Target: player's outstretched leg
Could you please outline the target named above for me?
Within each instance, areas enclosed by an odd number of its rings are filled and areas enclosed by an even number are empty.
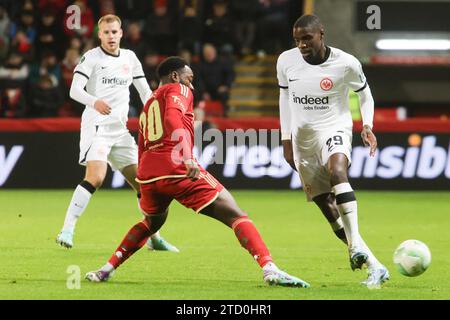
[[[144,220],[136,224],[129,230],[120,244],[105,265],[99,269],[94,271],[88,272],[85,277],[88,280],[92,282],[103,282],[110,279],[115,270],[131,256],[137,251],[144,246],[150,236],[159,230],[159,229],[164,223],[167,217],[168,212],[167,210],[160,214],[147,215]]]
[[[77,221],[82,214],[85,210],[88,204],[91,197],[96,190],[96,189],[92,184],[85,180],[83,180],[77,187],[74,192],[67,211],[63,227],[61,231],[58,235],[55,242],[64,247],[69,248],[73,248],[73,242],[74,232]]]
[[[114,253],[105,265],[101,268],[99,270],[88,272],[85,277],[88,280],[94,282],[101,282],[106,281],[110,278],[117,267],[119,266],[133,254],[137,251],[144,245],[151,233],[147,222],[143,220],[132,227],[128,232]]]
[[[347,241],[342,220],[339,214],[334,195],[331,193],[326,193],[314,197],[313,200],[320,209],[327,220],[336,236],[347,245]],[[368,256],[366,263],[368,270],[368,279],[360,283],[367,286],[370,288],[380,287],[385,281],[389,280],[389,273],[385,266],[381,264],[366,244],[362,238],[360,238],[361,245]]]
[[[253,223],[243,211],[239,208],[231,194],[224,188],[215,201],[210,205],[201,211],[201,213],[220,221],[232,228],[236,236],[242,247],[246,249],[257,262],[263,270],[263,280],[270,285],[274,285],[307,288],[310,286],[308,283],[281,270],[275,265],[267,247]]]

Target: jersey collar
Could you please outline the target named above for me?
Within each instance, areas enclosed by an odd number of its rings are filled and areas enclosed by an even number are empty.
[[[303,60],[307,63],[311,65],[319,65],[327,61],[331,53],[331,48],[327,46],[325,46],[326,50],[324,59],[321,61],[319,61],[315,63],[311,63],[307,61],[302,57]]]
[[[120,55],[120,48],[118,54],[116,55],[110,53],[105,50],[100,46],[99,46],[102,51],[107,55],[114,57],[119,57]]]

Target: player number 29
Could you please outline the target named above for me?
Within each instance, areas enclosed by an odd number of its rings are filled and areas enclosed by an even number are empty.
[[[159,104],[157,100],[154,100],[150,105],[148,109],[147,114],[143,112],[140,116],[139,123],[143,134],[146,139],[151,142],[157,140],[161,138],[163,134],[163,130],[160,109]]]
[[[336,145],[343,145],[343,140],[341,136],[336,135],[331,138],[328,139],[326,143],[326,144],[328,147],[328,151],[332,151],[330,150]]]

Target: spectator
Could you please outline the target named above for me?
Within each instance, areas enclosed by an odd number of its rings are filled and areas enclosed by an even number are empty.
[[[83,50],[83,43],[80,37],[75,36],[71,38],[69,42],[69,48],[77,50],[80,55],[83,52],[85,52],[85,50]]]
[[[116,13],[114,1],[112,0],[104,0],[100,1],[96,1],[99,5],[99,11],[98,16],[103,16],[107,14],[114,14]]]
[[[33,44],[35,41],[37,33],[37,29],[35,24],[35,20],[34,13],[32,10],[23,10],[20,14],[20,18],[19,22],[15,22],[12,24],[11,31],[11,37],[13,38],[17,35],[15,34],[21,30],[25,33],[25,34],[30,44]]]
[[[55,13],[61,13],[65,12],[67,7],[70,6],[68,2],[72,2],[73,1],[63,0],[38,0],[38,7],[41,12],[44,12],[49,9],[53,9]],[[57,15],[57,20],[61,19],[62,15],[58,16]]]
[[[64,36],[61,28],[57,21],[56,13],[52,9],[47,9],[42,15],[38,27],[37,36],[36,47],[39,51],[37,56],[40,57],[42,52],[49,51],[55,52],[55,53],[60,60],[63,54],[62,50],[64,41]]]
[[[256,32],[256,22],[259,15],[261,11],[261,4],[260,0],[231,0],[231,10],[235,18],[236,34],[236,40],[238,47],[238,52],[242,55],[246,55],[251,54],[253,50]]]
[[[172,55],[176,53],[176,49],[173,44],[177,42],[176,13],[175,2],[170,0],[164,1],[157,1],[155,0],[153,9],[148,17],[144,28],[147,40],[152,49],[163,55]]]
[[[125,36],[122,42],[123,43],[123,47],[131,50],[135,52],[140,61],[142,60],[148,49],[147,42],[142,39],[141,28],[138,22],[130,22],[127,27],[126,31]]]
[[[54,52],[48,51],[42,54],[42,57],[39,63],[35,63],[31,65],[29,78],[30,84],[34,85],[39,82],[41,77],[44,75],[48,75],[52,81],[53,85],[56,87],[60,85],[61,79],[61,68],[58,62],[58,60]]]
[[[8,13],[5,8],[6,7],[0,6],[0,64],[5,59],[8,53],[10,41],[9,36],[10,34],[11,22],[9,18]]]
[[[56,117],[58,114],[58,110],[62,104],[63,100],[60,91],[58,87],[54,85],[53,81],[50,75],[46,74],[41,76],[38,81],[37,85],[32,86],[30,94],[30,116],[35,117]]]
[[[221,54],[232,54],[236,45],[234,23],[232,16],[228,13],[228,5],[226,1],[222,0],[216,0],[213,4],[212,12],[212,16],[208,18],[205,22],[205,27],[204,42],[210,43],[214,45],[218,49]]]
[[[80,59],[80,54],[78,50],[74,48],[67,48],[65,56],[61,63],[62,83],[62,87],[64,90],[64,103],[59,110],[58,113],[59,116],[80,116],[84,107],[84,106],[69,97],[69,90],[72,82],[73,76],[73,71],[75,67],[78,63]]]
[[[10,49],[11,51],[16,52],[21,55],[26,62],[32,62],[34,58],[34,48],[32,44],[26,34],[23,30],[17,30],[14,37],[11,42]]]
[[[67,48],[65,56],[61,64],[62,83],[67,90],[69,90],[73,77],[73,71],[76,65],[77,65],[81,58],[78,50],[74,48]]]
[[[28,65],[25,62],[23,56],[16,52],[12,51],[9,55],[3,66],[0,67],[0,81],[1,79],[3,84],[1,87],[8,87],[8,85],[5,86],[5,82],[9,83],[13,82],[21,84],[19,85],[24,85],[29,73]]]
[[[292,32],[290,31],[288,10],[289,0],[261,0],[263,7],[263,12],[257,23],[257,43],[261,52],[264,53],[274,54],[279,53],[290,46]]]
[[[138,21],[141,26],[144,23],[147,17],[149,12],[151,12],[153,8],[152,5],[152,1],[144,0],[146,1],[140,0],[115,0],[115,7],[121,18],[124,25],[126,25],[131,21]]]
[[[156,69],[160,61],[160,58],[158,54],[154,51],[148,51],[145,55],[143,60],[143,70],[150,87],[152,91],[156,90],[158,88],[159,84],[159,79],[157,75]]]
[[[231,85],[234,79],[234,70],[232,61],[228,59],[218,57],[216,48],[211,44],[206,43],[203,47],[203,60],[200,65],[200,74],[201,80],[204,85],[204,91],[202,95],[204,100],[219,100],[223,105],[225,113],[227,115],[228,107],[228,102]]]
[[[200,54],[202,34],[203,30],[203,19],[202,21],[203,14],[202,10],[203,0],[180,0],[180,13],[179,11],[180,18],[178,28],[178,37],[179,35],[178,48],[181,49],[186,49],[192,52],[196,55]]]
[[[22,118],[26,116],[26,110],[27,106],[26,99],[23,88],[17,87],[15,88],[5,88],[2,90],[0,90],[0,118]]]
[[[21,55],[15,52],[11,52],[5,62],[3,66],[0,67],[0,117],[14,118],[25,116],[26,112],[26,95],[25,97],[26,82],[29,72],[28,67]]]
[[[193,95],[194,93],[194,106],[198,105],[198,103],[202,100],[202,96],[201,94],[204,90],[204,86],[201,80],[200,73],[200,66],[198,62],[194,58],[193,60],[192,54],[189,50],[185,49],[183,49],[178,52],[178,56],[179,56],[185,60],[190,66],[194,74],[194,78],[192,82],[192,84],[194,88]],[[194,57],[198,58],[198,56]]]

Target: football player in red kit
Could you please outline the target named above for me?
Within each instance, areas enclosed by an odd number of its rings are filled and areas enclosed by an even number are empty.
[[[141,196],[140,205],[145,217],[142,221],[132,227],[107,263],[101,269],[86,273],[86,279],[95,282],[100,282],[108,280],[117,267],[143,246],[149,236],[160,229],[166,219],[171,201],[175,199],[188,208],[220,221],[233,230],[240,243],[254,258],[262,269],[264,281],[272,285],[300,287],[309,288],[308,283],[281,270],[276,266],[260,234],[245,212],[239,207],[232,196],[216,179],[200,166],[192,154],[193,140],[193,106],[192,81],[194,76],[192,70],[184,60],[178,57],[169,57],[160,64],[157,71],[162,84],[146,103],[139,119],[139,159],[137,180],[141,185]]]

